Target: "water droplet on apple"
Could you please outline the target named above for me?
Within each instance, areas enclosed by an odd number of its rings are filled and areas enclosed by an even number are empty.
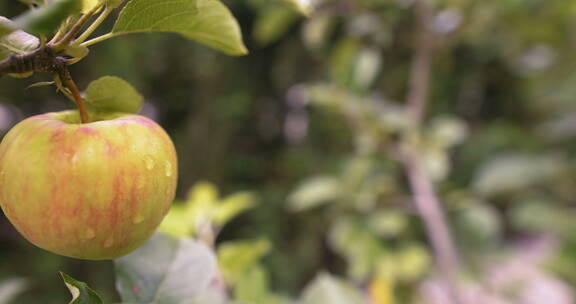
[[[146,155],[144,158],[145,165],[147,170],[152,170],[154,168],[155,164],[154,160],[150,155]]]
[[[136,224],[138,224],[144,221],[144,216],[142,214],[138,213],[133,219],[133,223]]]
[[[70,160],[71,160],[72,165],[72,169],[75,170],[77,165],[78,159],[79,158],[77,153],[74,153],[71,158]]]
[[[107,239],[104,244],[104,247],[107,248],[111,247],[114,243],[114,239],[111,237]]]
[[[94,239],[96,235],[95,232],[95,230],[91,228],[88,228],[85,232],[85,233],[84,237],[88,240]]]
[[[143,189],[145,185],[145,181],[144,178],[138,178],[136,182],[136,187],[138,190],[142,190]]]
[[[165,166],[165,173],[167,177],[168,177],[172,176],[173,172],[173,170],[172,165],[170,161],[166,161]]]

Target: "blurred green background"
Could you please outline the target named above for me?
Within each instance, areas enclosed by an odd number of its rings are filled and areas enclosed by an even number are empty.
[[[179,153],[179,200],[184,199],[191,187],[202,180],[215,184],[223,195],[247,190],[257,194],[259,204],[224,227],[217,240],[268,239],[272,247],[262,260],[272,291],[295,297],[321,271],[331,272],[368,293],[374,303],[442,303],[427,294],[436,287],[431,268],[433,257],[422,225],[415,212],[403,169],[389,149],[405,136],[409,127],[404,109],[416,32],[412,0],[318,0],[318,7],[307,19],[286,4],[264,0],[226,1],[240,24],[250,55],[231,58],[172,34],[144,34],[111,39],[92,48],[90,56],[72,67],[72,73],[81,88],[102,75],[120,76],[135,86],[147,99],[142,113],[158,121],[172,137]],[[461,254],[467,286],[485,286],[478,289],[464,287],[482,303],[573,303],[576,283],[576,211],[576,2],[563,0],[435,0],[431,28],[436,34],[429,107],[418,150],[436,184]],[[29,282],[23,294],[11,303],[67,303],[69,296],[57,274],[60,269],[89,284],[110,303],[118,300],[114,288],[112,264],[63,258],[36,248],[25,241],[2,215],[0,219],[0,280],[19,277]],[[4,133],[19,120],[34,114],[71,108],[72,104],[50,87],[26,89],[31,83],[48,80],[46,74],[23,80],[0,78],[0,132]],[[16,1],[0,1],[0,14],[11,18],[27,9]],[[102,33],[113,25],[111,20],[100,29]],[[394,297],[382,292],[393,288]]]

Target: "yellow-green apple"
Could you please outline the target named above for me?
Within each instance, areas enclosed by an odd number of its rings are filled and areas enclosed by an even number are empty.
[[[169,209],[174,198],[177,179],[176,153],[172,141],[162,128],[150,119],[136,115],[115,113],[111,114],[92,114],[90,123],[80,124],[77,111],[66,111],[33,116],[17,124],[4,138],[0,146],[0,204],[7,217],[23,236],[37,246],[61,255],[84,259],[112,259],[127,254],[145,242],[155,230]]]

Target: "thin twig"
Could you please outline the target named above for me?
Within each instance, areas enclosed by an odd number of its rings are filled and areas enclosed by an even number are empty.
[[[87,23],[89,19],[101,9],[103,4],[99,4],[94,7],[89,11],[80,17],[80,18],[72,27],[62,38],[51,45],[51,48],[56,52],[60,51],[64,48],[70,44],[70,43],[76,36],[81,30],[83,26]]]
[[[459,257],[440,200],[437,194],[433,181],[429,175],[425,166],[415,147],[407,145],[400,148],[400,152],[410,186],[413,193],[414,202],[426,229],[426,233],[436,255],[436,262],[439,272],[447,287],[450,299],[452,304],[462,303],[458,287],[457,278],[460,267]],[[417,130],[423,120],[429,100],[429,93],[435,34],[429,29],[433,12],[426,0],[415,0],[414,7],[419,32],[415,46],[415,52],[412,63],[411,74],[407,99],[407,108],[409,116]]]
[[[108,7],[105,7],[103,11],[93,23],[74,41],[74,44],[80,44],[86,40],[102,23],[108,16],[108,15],[114,10]]]
[[[444,213],[442,208],[442,204],[436,192],[433,182],[416,151],[409,149],[405,149],[402,153],[403,161],[408,180],[413,193],[414,202],[419,215],[423,221],[425,226],[427,235],[435,253],[436,257],[436,262],[441,278],[445,281],[448,293],[452,304],[462,303],[458,288],[457,278],[460,266],[459,257]]]
[[[49,43],[54,43],[59,40],[66,34],[66,30],[69,26],[73,17],[69,16],[71,17],[66,18],[66,20],[60,26],[58,30],[54,36],[50,41]]]
[[[84,42],[81,44],[79,45],[86,47],[90,46],[92,45],[103,41],[114,37],[118,34],[115,33],[108,33],[103,35],[92,39]]]

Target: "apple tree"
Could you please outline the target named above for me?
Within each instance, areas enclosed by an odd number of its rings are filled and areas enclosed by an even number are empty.
[[[5,137],[0,146],[0,207],[22,236],[37,246],[60,255],[89,260],[116,259],[117,287],[124,302],[189,303],[208,287],[216,273],[216,258],[212,248],[215,234],[209,234],[199,241],[192,239],[189,233],[178,233],[182,220],[191,222],[190,215],[176,208],[162,225],[169,234],[153,234],[169,211],[174,198],[178,172],[175,149],[168,135],[153,121],[137,114],[141,110],[143,97],[129,83],[115,76],[103,76],[81,89],[68,68],[89,55],[91,47],[112,38],[135,33],[171,32],[232,56],[243,55],[247,53],[237,21],[224,4],[217,0],[33,0],[24,2],[30,8],[27,12],[12,18],[0,17],[0,77],[26,78],[37,73],[46,74],[47,82],[35,83],[30,86],[55,86],[58,92],[73,102],[77,109],[34,116],[19,123]],[[73,295],[72,303],[103,303],[98,294],[85,284],[61,272],[62,279]],[[251,205],[251,199],[242,196],[214,208],[214,223],[221,225]],[[105,35],[93,35],[106,19],[117,16],[113,26]],[[296,0],[292,5],[304,11]]]

